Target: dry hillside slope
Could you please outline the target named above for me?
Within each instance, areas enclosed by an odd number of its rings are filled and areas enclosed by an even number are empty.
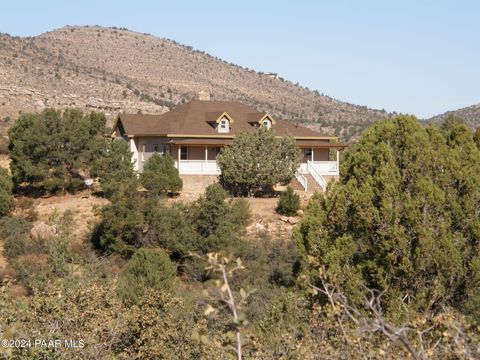
[[[75,106],[80,108],[105,111],[111,119],[119,111],[130,112],[161,113],[175,105],[193,99],[201,90],[210,93],[213,99],[241,101],[271,113],[279,118],[306,123],[310,126],[330,134],[338,134],[347,140],[357,135],[367,124],[389,115],[385,112],[341,102],[272,75],[259,73],[227,62],[173,41],[123,29],[96,27],[67,27],[29,38],[12,37],[4,34],[0,34],[0,119],[7,117],[16,118],[20,112],[38,111],[46,107],[60,107]]]
[[[471,106],[452,111],[447,112],[433,117],[428,120],[429,121],[437,124],[441,124],[447,116],[452,115],[459,117],[465,120],[466,123],[473,129],[474,129],[480,126],[480,104],[476,104]]]

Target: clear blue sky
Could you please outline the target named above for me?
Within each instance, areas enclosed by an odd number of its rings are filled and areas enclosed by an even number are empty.
[[[92,1],[24,1],[3,1],[0,13],[0,31],[19,36],[31,36],[66,25],[96,25],[126,27],[130,29],[172,39],[235,63],[260,71],[278,72],[281,76],[344,101],[392,111],[410,113],[425,117],[480,102],[480,1],[455,0],[383,0],[263,1],[259,0],[217,1],[142,1],[102,0]]]

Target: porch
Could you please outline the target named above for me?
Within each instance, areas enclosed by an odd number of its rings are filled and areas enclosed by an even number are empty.
[[[175,165],[179,171],[179,175],[220,175],[220,169],[217,164],[216,157],[222,147],[216,146],[182,146],[174,146],[171,153],[175,152],[175,156],[173,153],[172,155],[175,161]]]

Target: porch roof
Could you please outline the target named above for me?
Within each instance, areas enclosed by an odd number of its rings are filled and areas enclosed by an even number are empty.
[[[200,146],[211,145],[229,145],[233,143],[233,139],[213,138],[173,138],[167,143],[174,145],[196,145]],[[297,140],[296,142],[297,146],[304,148],[304,147],[321,148],[329,148],[342,149],[346,147],[346,145],[342,143],[333,143],[323,140]]]

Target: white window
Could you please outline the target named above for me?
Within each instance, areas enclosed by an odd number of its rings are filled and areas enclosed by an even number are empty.
[[[304,156],[306,157],[310,157],[312,156],[312,152],[313,152],[312,148],[305,148],[304,151]]]
[[[228,119],[224,118],[222,118],[218,126],[218,132],[220,132],[224,133],[229,132],[229,123]]]
[[[265,119],[264,121],[263,119],[262,126],[268,129],[272,128],[271,127],[271,123],[270,120]]]
[[[142,162],[145,161],[146,153],[146,144],[142,144],[141,147],[141,160]]]

